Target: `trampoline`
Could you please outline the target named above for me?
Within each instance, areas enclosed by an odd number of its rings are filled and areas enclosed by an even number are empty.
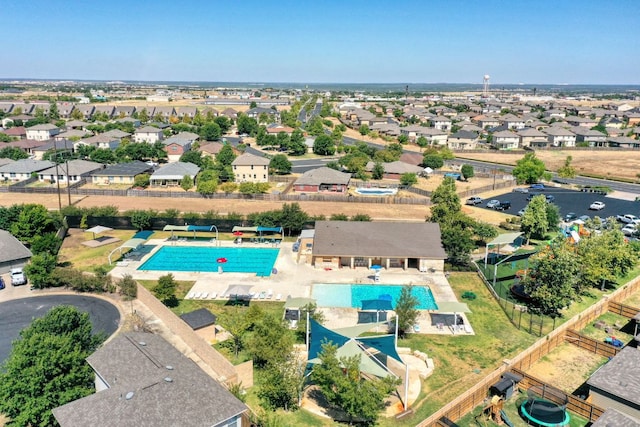
[[[532,423],[537,426],[548,427],[556,427],[569,425],[570,419],[570,415],[565,409],[565,407],[544,399],[536,398],[530,398],[521,405],[521,414],[527,421]]]

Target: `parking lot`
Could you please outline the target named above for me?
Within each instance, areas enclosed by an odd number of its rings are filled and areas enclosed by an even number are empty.
[[[546,187],[543,191],[531,190],[527,193],[511,192],[501,194],[484,200],[478,207],[487,209],[486,205],[491,200],[495,199],[501,202],[506,201],[511,201],[511,208],[503,212],[517,216],[518,211],[526,207],[528,203],[527,199],[531,194],[536,195],[541,194],[554,196],[553,203],[559,207],[562,218],[569,212],[573,212],[579,217],[583,215],[587,215],[592,218],[596,216],[603,218],[619,215],[630,214],[640,216],[640,202],[617,199],[599,194],[576,191],[558,188]],[[589,210],[589,206],[596,201],[600,201],[605,203],[605,207],[600,211]]]

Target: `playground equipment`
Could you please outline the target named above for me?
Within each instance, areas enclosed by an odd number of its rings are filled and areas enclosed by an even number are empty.
[[[504,400],[501,395],[493,395],[488,404],[483,408],[481,413],[475,417],[476,424],[479,424],[479,418],[483,418],[485,421],[489,419],[498,425],[506,425],[509,427],[513,427],[513,425],[506,414],[503,410]]]

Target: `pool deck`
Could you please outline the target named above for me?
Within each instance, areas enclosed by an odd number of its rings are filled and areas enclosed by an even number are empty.
[[[254,248],[258,247],[269,248],[278,247],[280,251],[274,266],[278,273],[265,277],[258,277],[254,273],[180,272],[171,272],[176,280],[196,282],[187,294],[187,298],[200,294],[200,299],[211,299],[211,295],[216,294],[216,299],[221,300],[220,296],[232,285],[252,286],[250,291],[254,293],[253,300],[262,301],[284,301],[289,297],[310,297],[313,285],[317,283],[330,284],[375,284],[372,271],[362,268],[325,270],[302,263],[296,264],[296,253],[292,251],[292,243],[284,242],[278,245],[251,243],[243,243],[241,247]],[[426,286],[430,288],[436,302],[458,301],[444,274],[440,273],[421,273],[413,268],[407,271],[393,269],[381,271],[381,283],[403,285]],[[151,239],[145,244],[157,246],[153,250],[141,257],[132,256],[124,259],[110,272],[113,277],[123,277],[126,273],[139,280],[155,280],[168,273],[164,271],[142,271],[137,269],[162,246],[216,246],[239,247],[231,241],[169,241],[162,239]],[[453,327],[453,314],[443,314],[421,311],[418,321],[421,334],[458,334],[467,335],[475,333],[464,314],[458,314],[464,321],[464,327]],[[325,315],[325,326],[332,328],[344,327],[357,324],[357,310],[352,308],[321,308]],[[207,297],[201,298],[205,292]]]

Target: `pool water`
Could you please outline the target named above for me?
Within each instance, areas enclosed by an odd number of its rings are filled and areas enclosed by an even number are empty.
[[[361,308],[363,300],[379,299],[380,295],[390,295],[392,299],[392,305],[394,308],[400,296],[403,285],[388,285],[390,284],[368,285],[332,284],[314,284],[312,290],[312,298],[316,299],[318,307],[328,307]],[[422,310],[437,310],[438,308],[432,293],[428,287],[418,286],[413,286],[412,293],[420,302],[416,308]]]
[[[354,191],[359,194],[364,195],[393,195],[397,194],[397,189],[389,189],[369,188],[358,188]]]
[[[219,247],[163,246],[144,263],[137,270],[168,271],[213,272],[217,272],[220,265],[224,272],[256,273],[257,276],[270,276],[280,249],[265,248]],[[227,259],[222,264],[217,261],[222,258]]]

